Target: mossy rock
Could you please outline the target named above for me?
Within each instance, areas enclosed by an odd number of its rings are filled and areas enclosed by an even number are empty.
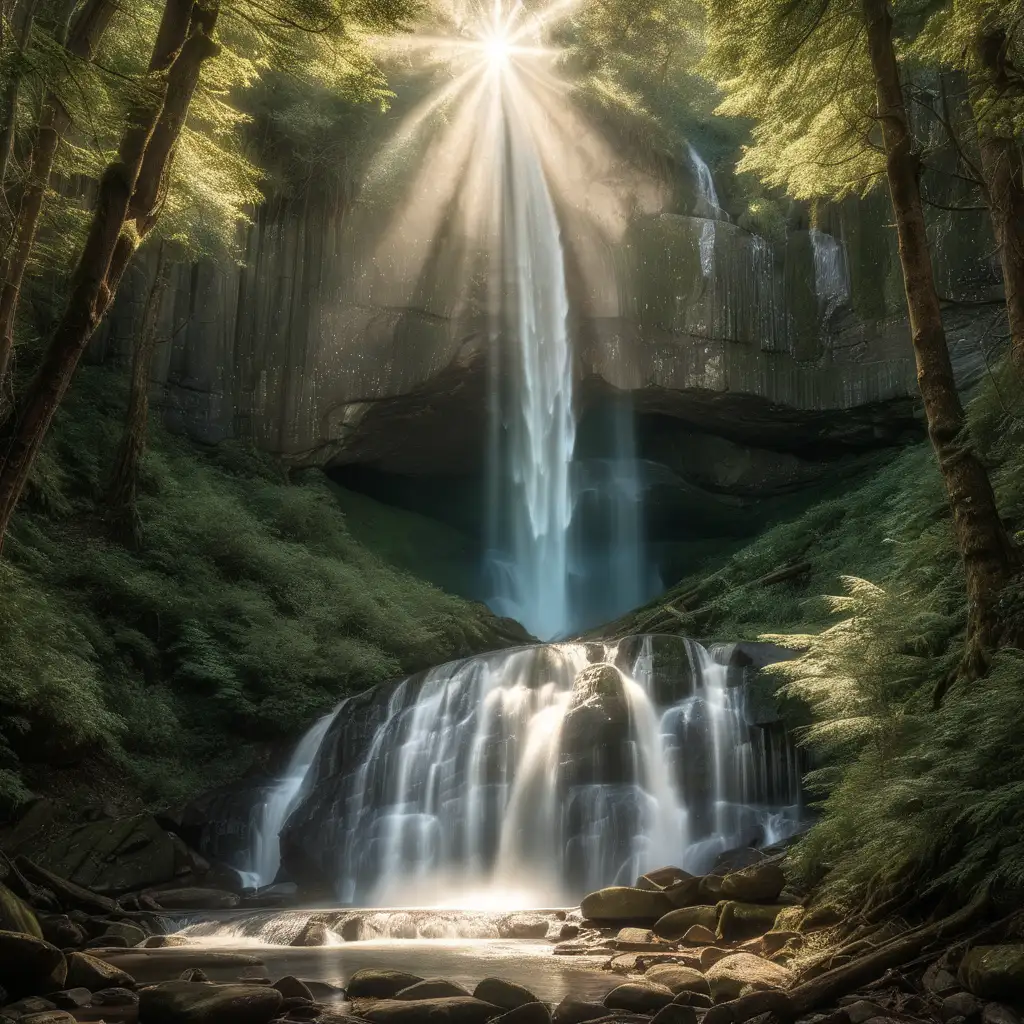
[[[43,935],[40,925],[31,907],[5,886],[0,883],[0,930],[23,933],[42,939]]]
[[[782,908],[776,905],[740,902],[736,901],[726,901],[718,905],[718,915],[717,934],[719,938],[728,941],[738,941],[762,935],[773,929],[777,916]]]
[[[700,925],[712,931],[716,928],[718,913],[716,906],[692,906],[672,910],[659,919],[654,926],[654,933],[662,938],[673,940],[680,939],[695,925]]]
[[[1024,992],[1024,944],[1002,944],[976,947],[968,951],[961,963],[958,975],[960,982],[975,995],[987,999],[1008,999],[1019,1000]]]

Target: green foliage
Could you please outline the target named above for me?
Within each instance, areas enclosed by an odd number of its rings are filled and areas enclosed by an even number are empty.
[[[17,796],[19,778],[34,779],[32,763],[59,749],[76,760],[87,754],[113,762],[146,802],[170,802],[237,775],[259,759],[262,742],[291,738],[346,693],[501,642],[489,612],[445,593],[381,560],[352,538],[331,487],[316,473],[290,484],[274,461],[233,442],[205,452],[154,427],[138,499],[144,526],[144,548],[133,553],[110,541],[94,507],[119,435],[124,396],[111,372],[85,370],[34,477],[31,495],[8,540],[0,570],[0,768],[0,790]]]

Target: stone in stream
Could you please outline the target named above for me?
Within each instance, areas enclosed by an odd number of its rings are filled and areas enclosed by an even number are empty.
[[[552,1024],[584,1024],[606,1015],[608,1010],[603,1004],[579,1000],[567,995],[557,1004],[552,1013]]]
[[[687,930],[680,941],[690,945],[705,946],[710,944],[714,944],[717,940],[717,936],[715,931],[703,925],[695,924]]]
[[[64,990],[51,994],[49,998],[57,1008],[71,1010],[80,1009],[90,1005],[92,1001],[92,993],[84,987],[78,987]]]
[[[651,1024],[697,1024],[697,1014],[694,1007],[680,1004],[674,1002],[658,1011]]]
[[[39,916],[39,923],[42,930],[42,936],[54,945],[62,949],[82,946],[87,940],[86,930],[79,924],[73,921],[66,915],[47,914]]]
[[[29,996],[8,1004],[3,1007],[4,1014],[15,1019],[25,1016],[49,1011],[57,1008],[56,1004],[51,1000],[38,996]]]
[[[546,939],[551,922],[546,918],[539,915],[521,913],[508,915],[499,919],[497,923],[499,937],[503,939]]]
[[[83,987],[95,992],[103,989],[116,988],[134,989],[136,985],[134,980],[128,973],[113,966],[98,958],[82,952],[73,952],[67,955],[67,969],[66,982],[71,987]]]
[[[524,1005],[538,1002],[536,995],[524,987],[514,983],[493,977],[489,977],[482,980],[476,987],[472,993],[475,998],[507,1010],[512,1010]]]
[[[656,921],[673,909],[673,905],[665,893],[620,886],[598,890],[587,895],[581,902],[580,908],[584,918],[596,921],[629,922]]]
[[[665,890],[682,882],[694,877],[682,869],[672,866],[667,866],[647,872],[637,879],[636,888],[658,890]]]
[[[700,903],[702,899],[702,885],[703,879],[699,876],[691,876],[676,883],[664,889],[664,894],[675,908],[691,906]]]
[[[673,1001],[674,1004],[704,1009],[709,1008],[712,1004],[712,999],[710,995],[700,992],[688,990],[684,990],[677,994]]]
[[[706,973],[706,978],[710,986],[712,997],[716,1003],[736,999],[747,985],[756,990],[786,987],[792,975],[787,968],[749,953],[735,953],[724,956],[711,966]]]
[[[118,987],[112,987],[97,991],[92,994],[92,1005],[97,1006],[123,1007],[136,1005],[139,1001],[138,994],[126,988]]]
[[[174,934],[169,935],[157,935],[149,936],[142,944],[141,948],[161,948],[180,947],[187,946],[191,944],[190,940],[185,936]]]
[[[949,1021],[956,1017],[961,1017],[967,1020],[976,1020],[980,1018],[984,1007],[982,1000],[968,992],[959,992],[945,997],[939,1009],[939,1014],[943,1021]]]
[[[664,985],[641,983],[626,983],[615,988],[604,998],[604,1005],[610,1009],[618,1009],[645,1014],[653,1014],[673,1001],[673,993]]]
[[[21,996],[59,990],[65,987],[67,976],[67,963],[61,950],[41,938],[18,932],[0,931],[0,985],[7,990],[9,997],[17,998]]]
[[[721,948],[716,946],[708,946],[701,950],[699,959],[700,969],[706,973],[712,965],[732,954],[730,950]]]
[[[693,991],[700,992],[710,995],[710,987],[704,975],[698,970],[681,965],[663,964],[651,967],[644,976],[646,981],[664,985],[675,995],[683,991]]]
[[[380,968],[370,968],[357,971],[345,986],[349,999],[367,998],[374,999],[390,999],[403,989],[424,980],[418,976],[404,972]]]
[[[500,1015],[500,1007],[469,996],[411,1001],[396,999],[357,1000],[352,1007],[356,1016],[373,1024],[483,1024],[491,1018]]]
[[[551,1012],[545,1003],[538,1001],[524,1003],[492,1020],[492,1024],[551,1024]]]
[[[184,969],[180,976],[180,980],[184,982],[199,983],[210,983],[210,979],[202,969],[197,967]]]
[[[96,938],[90,940],[82,947],[87,950],[109,950],[128,949],[133,945],[128,939],[120,935],[112,935],[104,934]]]
[[[52,1009],[38,1013],[26,1015],[19,1018],[19,1024],[77,1024],[76,1018],[70,1013],[66,1011],[57,1009]]]
[[[672,940],[677,940],[681,938],[695,925],[699,925],[712,931],[716,928],[718,917],[716,906],[692,906],[672,910],[657,920],[653,929],[654,933],[661,938]]]
[[[279,1011],[283,1002],[282,994],[269,986],[200,984],[184,981],[171,981],[143,988],[140,993],[139,1018],[147,1024],[267,1024]]]
[[[420,1000],[450,997],[470,996],[469,992],[463,987],[445,979],[427,979],[415,983],[397,992],[394,998],[401,1000]]]
[[[311,990],[304,982],[293,976],[285,976],[273,984],[273,987],[282,994],[284,999],[301,998],[311,1002],[315,1001]]]
[[[1024,989],[1024,944],[1001,944],[995,945],[977,946],[969,950],[962,960],[958,974],[960,982],[973,994],[988,999],[1019,999]]]
[[[330,944],[330,931],[325,921],[315,916],[309,919],[289,945],[295,947],[322,947]]]
[[[785,875],[777,863],[767,862],[749,866],[740,870],[731,872],[722,879],[721,892],[725,898],[746,902],[763,902],[767,903],[775,901],[785,886]]]

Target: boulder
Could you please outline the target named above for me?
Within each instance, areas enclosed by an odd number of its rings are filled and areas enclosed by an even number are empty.
[[[331,940],[330,930],[325,921],[317,917],[311,917],[288,945],[295,947],[319,947],[329,945]]]
[[[1020,1018],[1014,1010],[1002,1003],[990,1002],[985,1005],[981,1017],[981,1024],[1020,1024]]]
[[[57,1008],[69,1010],[80,1009],[90,1005],[92,1001],[92,994],[88,989],[80,987],[59,991],[48,996]]]
[[[576,676],[561,729],[560,746],[562,756],[560,770],[561,784],[566,787],[597,784],[608,785],[622,784],[630,779],[633,768],[630,741],[630,711],[621,673],[612,665],[600,663],[586,666]]]
[[[97,1006],[125,1007],[136,1005],[139,1001],[138,994],[126,988],[118,987],[112,987],[97,991],[92,994],[92,1005]]]
[[[1020,999],[1024,988],[1024,944],[1003,944],[997,945],[977,946],[969,950],[961,962],[958,974],[960,982],[971,992],[977,996],[988,999]]]
[[[550,924],[549,920],[539,915],[523,914],[511,914],[498,920],[497,925],[499,937],[505,939],[541,939],[546,938]]]
[[[710,995],[700,992],[685,990],[676,995],[673,1001],[675,1004],[689,1006],[700,1009],[704,1009],[709,1008],[712,1004],[712,999]]]
[[[192,944],[186,936],[175,934],[169,935],[155,935],[147,937],[142,944],[142,948],[161,948],[184,947]]]
[[[604,998],[604,1005],[610,1009],[619,1009],[644,1014],[653,1014],[673,1001],[673,994],[665,985],[646,983],[628,983],[617,986]]]
[[[620,922],[655,922],[673,910],[673,905],[664,893],[630,887],[618,886],[601,889],[589,894],[582,900],[580,908],[584,918],[596,921]]]
[[[696,1009],[692,1006],[674,1002],[660,1009],[653,1019],[652,1024],[696,1024],[697,1020]]]
[[[718,917],[718,912],[715,906],[693,906],[672,910],[657,920],[654,926],[654,933],[663,939],[676,940],[682,938],[692,926],[699,925],[712,931],[716,928]]]
[[[367,1000],[358,1002],[354,1008],[356,1016],[373,1024],[481,1024],[501,1014],[500,1008],[469,996],[462,996],[413,1001],[394,999]]]
[[[269,986],[232,984],[228,985],[199,984],[183,981],[172,981],[146,987],[140,991],[139,1018],[147,1024],[265,1024],[275,1017],[284,1001],[281,993]]]
[[[851,1024],[862,1024],[874,1018],[886,1015],[885,1008],[873,1001],[864,999],[857,999],[851,1002],[844,1004],[842,1008]]]
[[[706,973],[706,978],[710,986],[713,999],[717,1003],[737,998],[746,986],[756,990],[785,988],[791,979],[791,973],[787,968],[749,953],[734,953],[725,956],[710,966]]]
[[[682,941],[690,945],[704,946],[717,942],[717,936],[715,931],[703,925],[697,924],[690,927],[682,937]]]
[[[132,817],[94,822],[81,826],[54,842],[31,841],[23,851],[35,864],[76,886],[108,895],[114,895],[151,888],[171,881],[175,876],[175,850],[172,838],[151,815],[142,814]]]
[[[713,946],[707,946],[700,951],[700,968],[706,973],[712,965],[732,954],[731,950]]]
[[[184,982],[210,984],[210,979],[204,970],[199,967],[190,967],[181,972],[180,980]]]
[[[238,906],[240,898],[237,894],[223,890],[207,888],[188,887],[154,891],[146,894],[154,899],[161,908],[169,910],[196,910],[231,909]]]
[[[54,1009],[38,1013],[25,1015],[19,1018],[19,1024],[77,1024],[76,1018],[70,1013],[64,1010]]]
[[[293,976],[285,976],[274,983],[273,987],[281,993],[284,999],[300,998],[312,1002],[315,1000],[311,990],[305,983]]]
[[[722,880],[721,892],[724,897],[748,903],[771,902],[777,899],[785,884],[785,876],[778,863],[766,862],[752,865],[729,873]]]
[[[706,904],[718,903],[721,898],[722,894],[722,876],[712,874],[708,874],[699,879],[698,888],[698,898],[695,902]]]
[[[760,1020],[766,1022],[785,1022],[792,1021],[796,1015],[794,1006],[788,994],[775,990],[747,990],[743,995],[731,1001],[718,1003],[708,1010],[701,1024],[737,1024],[751,1020]],[[839,1015],[836,1024],[846,1024],[846,1020]]]
[[[693,876],[678,881],[664,888],[664,893],[674,907],[688,907],[703,902],[702,891],[703,877]]]
[[[961,1017],[969,1021],[974,1021],[980,1019],[984,1005],[982,1000],[968,992],[961,991],[947,996],[943,1000],[939,1010],[939,1014],[943,1021],[949,1021],[956,1017]],[[1018,992],[1018,997],[1023,993]]]
[[[626,927],[619,930],[616,936],[615,940],[617,944],[617,948],[624,949],[631,945],[637,945],[645,946],[650,944],[654,937],[653,932],[648,929],[633,927]]]
[[[46,1012],[57,1008],[53,1001],[39,996],[29,996],[3,1006],[4,1015],[17,1019],[23,1016]]]
[[[42,936],[48,941],[59,948],[79,947],[87,941],[87,933],[81,925],[73,921],[66,915],[47,914],[39,916],[39,924],[42,930]]]
[[[147,937],[147,932],[138,925],[124,921],[108,923],[102,938],[106,939],[112,936],[123,938],[129,947],[141,945]]]
[[[803,941],[803,937],[799,932],[776,930],[772,930],[764,934],[762,941],[762,947],[764,955],[771,957],[787,947],[793,950],[801,948]]]
[[[134,989],[136,984],[133,978],[124,971],[86,953],[72,952],[67,955],[67,984],[71,987],[84,987],[94,992],[111,988]]]
[[[64,954],[55,946],[36,936],[20,932],[0,931],[0,985],[7,990],[9,997],[17,998],[21,996],[64,989],[68,970]]]
[[[521,1005],[508,1011],[494,1019],[495,1024],[551,1024],[551,1012],[545,1003],[538,1001],[532,1001]]]
[[[926,969],[922,978],[922,985],[926,991],[939,996],[944,996],[956,991],[960,988],[957,978],[939,962],[932,964]]]
[[[0,930],[31,935],[37,938],[43,938],[44,934],[34,912],[30,906],[5,885],[0,884]]]
[[[595,1020],[607,1014],[607,1009],[603,1004],[585,1001],[566,996],[557,1004],[552,1013],[552,1024],[584,1024],[589,1021]]]
[[[112,915],[120,910],[116,901],[70,881],[45,868],[24,856],[20,856],[16,858],[16,865],[27,878],[53,892],[64,909],[75,909],[95,914]]]
[[[386,969],[369,968],[357,971],[348,982],[346,989],[349,998],[389,999],[394,997],[398,992],[424,979],[418,976],[398,971]]]
[[[667,866],[647,872],[638,879],[636,884],[636,888],[659,889],[666,889],[679,884],[684,881],[691,880],[694,876],[680,868],[672,866]]]
[[[661,964],[649,968],[645,975],[645,980],[657,984],[664,985],[675,995],[683,991],[696,991],[710,995],[710,988],[704,975],[698,970],[681,965],[669,964]]]
[[[451,997],[470,996],[469,992],[463,987],[445,979],[425,979],[405,988],[396,993],[395,998],[402,1000],[419,1000]]]
[[[717,933],[720,938],[730,942],[739,941],[763,934],[773,929],[780,908],[776,905],[740,902],[730,900],[719,906]]]
[[[475,998],[507,1010],[512,1010],[524,1005],[538,1002],[536,996],[526,988],[515,983],[492,977],[481,980],[472,993]]]

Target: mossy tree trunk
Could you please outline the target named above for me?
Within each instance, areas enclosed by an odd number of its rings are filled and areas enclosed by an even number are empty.
[[[1009,117],[1001,118],[1003,105],[1013,86],[1007,51],[1008,39],[1005,30],[998,28],[981,34],[975,42],[975,63],[977,70],[971,80],[971,101],[976,125],[981,165],[994,234],[1000,255],[1011,340],[1011,358],[1020,377],[1024,381],[1024,159],[1019,140],[1014,137]]]
[[[55,93],[49,91],[44,100],[43,110],[29,156],[27,177],[13,221],[12,240],[9,253],[0,266],[0,413],[4,408],[5,380],[8,373],[14,342],[14,329],[24,276],[33,250],[44,200],[50,181],[60,141],[71,125],[71,118]],[[118,0],[88,0],[75,22],[65,47],[71,57],[89,62],[118,6]]]
[[[219,51],[212,37],[219,9],[215,0],[167,0],[150,68],[167,73],[154,77],[155,85],[151,102],[133,111],[116,159],[101,177],[97,201],[86,242],[73,276],[69,299],[31,386],[6,425],[0,467],[0,544],[55,413],[67,391],[81,357],[96,328],[110,306],[127,263],[154,224],[176,143],[196,89],[203,64]]]
[[[137,548],[142,543],[142,529],[136,501],[139,468],[147,443],[150,371],[158,333],[159,315],[170,276],[170,264],[166,257],[165,246],[160,244],[155,275],[144,306],[141,323],[133,345],[129,399],[124,429],[105,498],[113,532],[123,542]]]
[[[935,284],[920,189],[920,159],[914,145],[893,44],[892,21],[888,0],[862,0],[869,54],[874,75],[877,108],[886,159],[886,171],[896,225],[918,377],[929,432],[951,508],[957,543],[965,569],[969,611],[967,649],[961,673],[971,678],[986,672],[991,651],[1007,638],[998,610],[999,597],[1008,580],[1019,570],[1019,556],[1001,522],[988,473],[969,442],[965,414],[956,387]]]

